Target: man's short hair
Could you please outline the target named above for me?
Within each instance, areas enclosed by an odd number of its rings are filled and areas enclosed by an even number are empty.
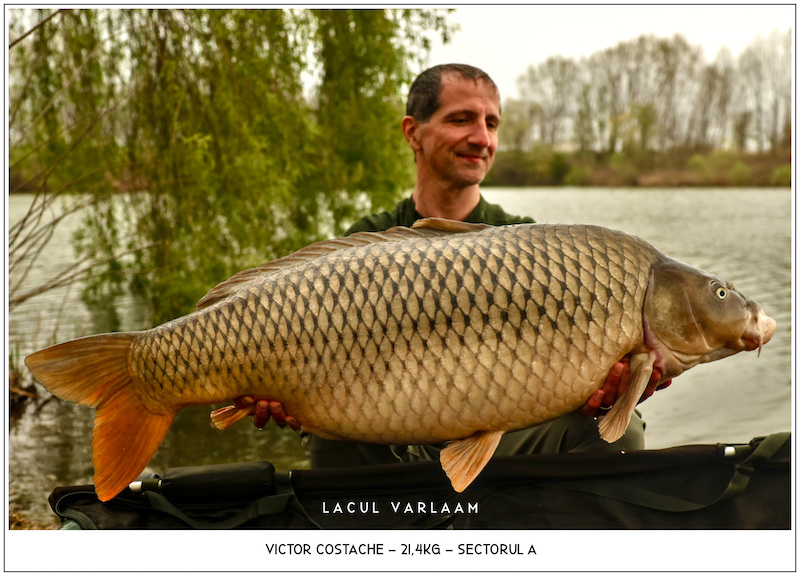
[[[446,64],[432,67],[421,73],[411,85],[406,108],[406,115],[410,116],[421,122],[427,122],[440,106],[439,95],[441,90],[442,76],[454,74],[464,79],[485,82],[493,88],[499,99],[499,90],[487,73],[480,69],[466,64]]]

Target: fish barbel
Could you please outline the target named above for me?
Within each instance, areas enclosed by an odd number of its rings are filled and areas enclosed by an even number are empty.
[[[325,438],[389,444],[418,444],[452,441],[441,453],[441,463],[456,490],[463,491],[490,459],[503,433],[536,425],[578,409],[603,383],[613,364],[631,354],[631,385],[599,424],[600,435],[611,443],[622,435],[655,367],[666,381],[694,365],[762,347],[774,334],[776,322],[722,279],[669,258],[639,237],[597,226],[536,224],[496,227],[425,218],[413,226],[317,243],[276,261],[240,273],[211,290],[192,313],[143,332],[96,335],[59,344],[30,355],[25,362],[36,378],[56,396],[97,408],[92,441],[96,492],[101,501],[111,499],[140,474],[163,440],[177,412],[185,407],[226,402],[244,395],[277,400],[308,431]],[[234,408],[215,411],[214,422],[223,429],[243,415]]]

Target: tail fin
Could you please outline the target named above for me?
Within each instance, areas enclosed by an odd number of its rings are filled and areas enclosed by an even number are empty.
[[[44,349],[27,357],[25,363],[37,380],[58,397],[96,408],[92,443],[95,491],[101,501],[110,500],[138,476],[148,463],[165,437],[176,413],[157,414],[149,410],[142,402],[132,386],[133,379],[128,369],[128,352],[136,333],[116,333],[87,337],[67,342]]]

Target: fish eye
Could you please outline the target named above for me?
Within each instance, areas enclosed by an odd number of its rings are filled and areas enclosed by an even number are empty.
[[[728,290],[723,286],[717,286],[715,290],[715,294],[719,300],[725,300],[728,294]]]

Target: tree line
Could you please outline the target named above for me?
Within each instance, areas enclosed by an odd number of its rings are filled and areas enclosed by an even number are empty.
[[[790,144],[792,100],[792,56],[791,31],[775,31],[766,37],[756,37],[735,60],[727,48],[722,49],[711,62],[706,61],[701,47],[692,45],[680,34],[667,39],[646,34],[577,60],[555,55],[529,67],[518,79],[520,98],[504,101],[503,138],[506,150],[528,151],[537,146],[610,155],[623,150],[647,150],[665,152],[672,150],[708,151],[718,149],[764,152],[787,148]]]

